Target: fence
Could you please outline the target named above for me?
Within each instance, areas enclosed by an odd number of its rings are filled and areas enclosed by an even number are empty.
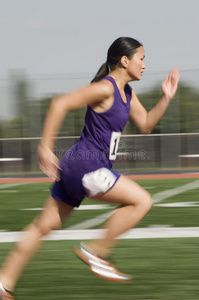
[[[116,160],[114,166],[115,169],[125,174],[130,174],[151,171],[172,171],[174,170],[179,172],[188,171],[199,171],[199,133],[193,133],[191,134],[162,134],[140,135],[122,135],[120,141]],[[17,175],[23,176],[29,174],[40,174],[41,172],[38,165],[37,152],[37,147],[39,142],[39,138],[21,138],[17,139],[0,139],[0,173],[1,177]],[[54,151],[60,160],[66,151],[77,141],[78,137],[74,136],[75,137],[66,137],[58,138],[56,144]]]
[[[93,75],[88,73],[76,74],[66,74],[62,76],[55,75],[30,77],[26,75],[25,71],[11,71],[8,78],[0,78],[0,94],[1,98],[0,107],[0,138],[0,177],[13,176],[23,176],[29,174],[41,174],[38,164],[37,155],[37,147],[40,139],[36,137],[41,135],[43,121],[46,114],[48,102],[45,98],[50,98],[55,94],[65,93],[85,84],[86,84],[92,79]],[[184,82],[178,92],[174,101],[172,101],[165,115],[156,127],[156,134],[144,135],[131,135],[137,131],[127,123],[119,144],[118,154],[114,167],[124,173],[131,173],[147,171],[176,170],[180,172],[189,170],[198,172],[199,166],[199,127],[198,117],[199,103],[198,99],[199,95],[198,87],[199,69],[194,70],[185,70],[180,72],[182,82]],[[60,159],[68,149],[76,142],[84,124],[84,115],[85,111],[76,111],[68,114],[61,135],[66,137],[58,137],[55,149],[55,153]],[[134,82],[132,87],[137,94],[142,93],[141,101],[148,111],[157,102],[161,93],[156,87],[166,76],[168,72],[147,73],[147,71],[141,82]],[[181,134],[178,132],[186,132]]]

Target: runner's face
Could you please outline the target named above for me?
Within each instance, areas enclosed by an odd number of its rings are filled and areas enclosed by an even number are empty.
[[[144,60],[145,56],[145,52],[143,47],[142,46],[138,48],[137,47],[137,52],[135,53],[131,59],[128,59],[127,70],[128,74],[131,76],[132,80],[140,80],[143,74],[144,70],[146,67],[143,60]]]

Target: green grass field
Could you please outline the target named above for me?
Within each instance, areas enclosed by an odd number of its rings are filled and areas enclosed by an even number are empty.
[[[199,238],[174,238],[166,239],[160,238],[158,239],[143,239],[121,240],[113,255],[113,261],[116,266],[123,271],[133,275],[134,279],[132,283],[127,284],[106,282],[94,276],[83,263],[76,258],[72,251],[73,246],[79,243],[79,241],[49,241],[45,243],[40,251],[29,265],[19,282],[16,289],[17,299],[25,300],[42,299],[55,300],[80,299],[99,299],[128,300],[132,299],[159,300],[199,300]],[[153,195],[182,186],[182,191],[171,197],[165,197],[160,204],[177,203],[187,203],[181,207],[174,207],[154,206],[138,227],[160,226],[183,227],[194,227],[198,225],[199,206],[194,206],[192,202],[199,202],[198,192],[199,188],[183,191],[183,187],[189,183],[198,181],[195,179],[161,179],[157,180],[142,180],[137,182],[148,190]],[[7,188],[0,184],[0,209],[1,213],[0,224],[0,230],[18,231],[30,222],[37,215],[39,211],[23,209],[41,208],[48,194],[50,185],[46,183],[19,185]],[[107,209],[99,210],[75,210],[71,217],[64,225],[64,229],[112,210],[110,205]],[[11,247],[13,243],[0,243],[0,265]],[[85,198],[84,205],[100,203]]]

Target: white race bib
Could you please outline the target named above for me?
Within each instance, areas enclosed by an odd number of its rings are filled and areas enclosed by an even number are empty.
[[[115,160],[116,158],[119,142],[120,140],[121,132],[112,132],[110,143],[110,147],[109,158],[111,160]]]

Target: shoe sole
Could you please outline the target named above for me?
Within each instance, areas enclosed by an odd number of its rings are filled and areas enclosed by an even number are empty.
[[[108,277],[101,275],[98,273],[94,271],[93,271],[88,258],[83,254],[82,253],[80,249],[76,247],[73,248],[74,252],[78,258],[86,264],[91,272],[97,276],[101,279],[106,280],[104,281],[118,282],[127,283],[131,283],[132,281],[132,277],[128,276],[131,278],[127,279],[115,278]],[[126,274],[120,272],[113,266],[114,268],[118,273],[119,274],[126,276]]]
[[[82,260],[86,265],[90,267],[89,259],[86,258],[85,255],[83,255],[81,251],[78,249],[80,248],[74,247],[73,250],[77,257]]]

